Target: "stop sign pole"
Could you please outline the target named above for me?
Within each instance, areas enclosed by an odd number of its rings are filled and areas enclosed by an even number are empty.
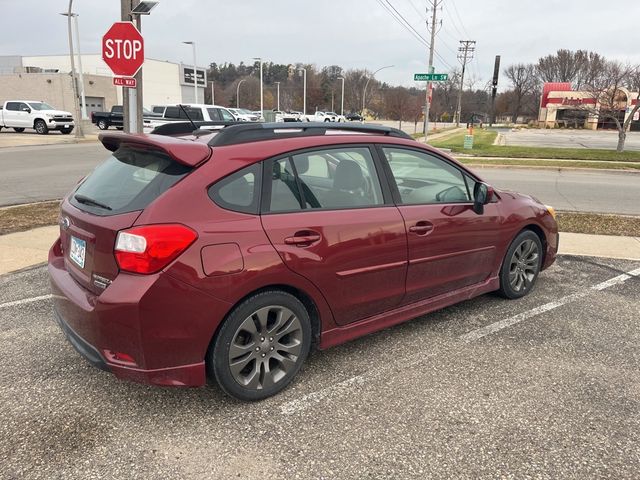
[[[130,133],[143,133],[143,117],[142,112],[143,108],[142,73],[141,67],[134,76],[136,83],[136,87],[132,88],[123,88],[123,112],[124,116],[123,121],[124,131]],[[121,0],[121,17],[122,21],[133,21],[138,31],[141,32],[141,20],[140,15],[132,15],[131,12],[140,2],[140,0]]]

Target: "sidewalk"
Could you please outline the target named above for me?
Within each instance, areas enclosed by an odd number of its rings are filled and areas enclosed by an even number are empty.
[[[0,275],[42,263],[47,261],[48,251],[58,235],[59,227],[54,225],[16,233],[0,236]],[[595,235],[568,233],[560,233],[560,254],[613,258],[636,260],[640,261],[640,237],[630,237]]]

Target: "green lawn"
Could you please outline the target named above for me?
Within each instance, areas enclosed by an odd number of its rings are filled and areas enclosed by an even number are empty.
[[[588,160],[599,162],[640,162],[640,152],[629,151],[618,153],[613,150],[589,149],[559,148],[532,147],[524,146],[502,146],[492,145],[498,133],[494,131],[475,129],[474,134],[474,146],[472,150],[463,149],[465,132],[460,132],[429,142],[434,147],[451,149],[455,153],[465,153],[483,157],[493,157],[547,159]],[[569,166],[563,162],[561,165]],[[588,166],[580,164],[576,166]]]

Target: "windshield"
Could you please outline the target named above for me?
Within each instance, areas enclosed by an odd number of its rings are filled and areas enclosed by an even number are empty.
[[[240,109],[240,112],[244,114],[252,115],[255,113],[246,109]]]
[[[34,110],[55,110],[55,108],[51,106],[44,102],[29,102],[28,105]]]

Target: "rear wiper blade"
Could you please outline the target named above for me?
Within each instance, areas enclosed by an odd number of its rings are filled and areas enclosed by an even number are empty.
[[[112,210],[113,209],[109,206],[96,200],[81,194],[76,194],[73,198],[79,202],[84,204],[91,205],[104,209],[108,210]]]

